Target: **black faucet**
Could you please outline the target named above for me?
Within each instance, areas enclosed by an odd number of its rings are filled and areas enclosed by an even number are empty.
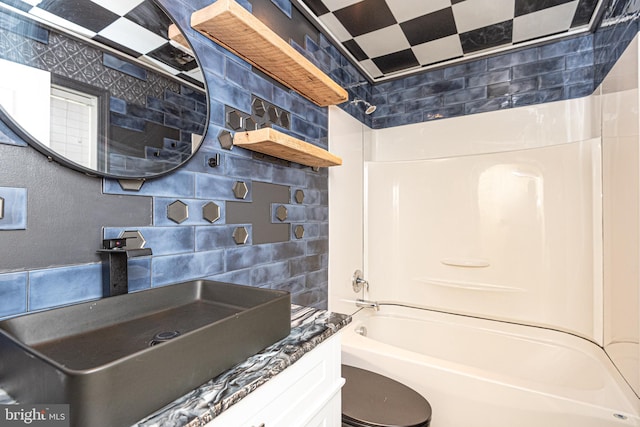
[[[103,265],[103,296],[106,297],[119,295],[128,293],[128,259],[136,257],[149,256],[153,254],[150,248],[126,248],[126,238],[118,238],[116,239],[107,239],[103,240],[103,248],[98,250],[99,253],[108,255],[108,262]]]

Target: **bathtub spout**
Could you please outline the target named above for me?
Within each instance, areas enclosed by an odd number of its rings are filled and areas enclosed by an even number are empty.
[[[378,303],[374,301],[370,301],[362,299],[357,299],[355,303],[357,307],[366,308],[371,308],[378,312],[379,309],[379,305]]]

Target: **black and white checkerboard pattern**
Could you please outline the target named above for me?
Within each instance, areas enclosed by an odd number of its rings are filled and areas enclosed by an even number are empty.
[[[375,81],[406,70],[418,69],[491,49],[514,46],[520,43],[587,27],[593,17],[600,1],[596,0],[298,0],[303,2],[336,42],[341,43],[352,58]]]
[[[193,83],[202,82],[203,78],[194,57],[182,50],[178,44],[169,41],[167,32],[172,20],[150,0],[0,0],[0,1],[44,20],[111,47],[119,51]]]

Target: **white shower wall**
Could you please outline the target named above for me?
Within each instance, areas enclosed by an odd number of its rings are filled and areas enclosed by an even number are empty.
[[[358,263],[353,251],[358,244],[351,240],[344,215],[353,216],[354,204],[347,201],[362,198],[364,205],[364,272],[371,286],[366,298],[381,301],[393,301],[436,309],[559,329],[602,343],[602,250],[599,118],[594,117],[599,108],[592,96],[581,99],[468,116],[383,130],[364,130],[372,136],[370,144],[355,150],[355,138],[340,139],[342,132],[330,133],[330,149],[340,155],[346,150],[354,169],[348,163],[330,173],[330,309],[349,312],[357,295],[350,289],[350,276]],[[360,197],[352,187],[346,200],[337,184],[331,185],[331,176],[339,174],[353,180],[364,173],[364,189]],[[338,123],[349,128],[349,117],[337,108],[330,111],[330,130]],[[355,166],[359,155],[364,164],[364,172]],[[352,130],[363,132],[361,125],[352,124]],[[350,250],[345,250],[344,243],[348,238]]]
[[[365,168],[368,189],[367,198],[365,270],[371,283],[370,298],[379,301],[396,301],[445,311],[562,329],[597,341],[601,336],[601,244],[599,138],[585,141],[520,150],[413,161],[367,162]]]
[[[639,148],[640,134],[640,103],[638,67],[638,41],[636,37],[610,72],[596,94],[602,105],[603,166],[604,281],[604,299],[605,303],[604,322],[604,344],[606,351],[638,395],[640,395],[640,324],[639,317],[640,295],[639,291],[640,275],[640,152]]]

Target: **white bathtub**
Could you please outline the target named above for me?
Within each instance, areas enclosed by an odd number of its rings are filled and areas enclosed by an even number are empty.
[[[382,305],[379,312],[367,308],[356,313],[352,323],[343,335],[343,363],[371,370],[393,378],[413,388],[428,399],[433,409],[432,427],[605,427],[640,426],[639,402],[600,347],[584,339],[557,331],[392,305]],[[366,327],[366,337],[355,332]]]

